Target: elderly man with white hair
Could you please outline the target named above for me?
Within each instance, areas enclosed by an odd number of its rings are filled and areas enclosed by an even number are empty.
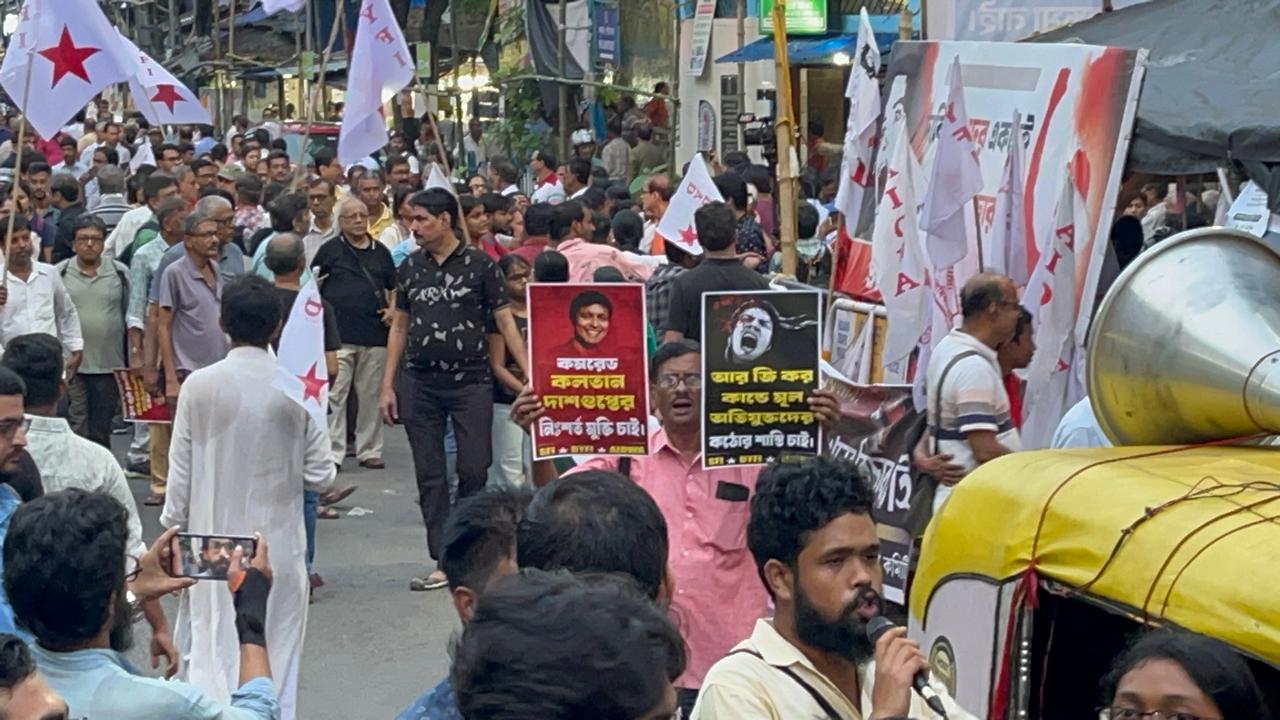
[[[200,199],[193,208],[193,213],[216,224],[216,231],[221,250],[218,262],[218,272],[225,283],[246,272],[245,258],[239,247],[232,242],[234,210],[231,202],[217,195],[210,195]],[[159,302],[159,292],[162,275],[169,266],[184,256],[185,248],[181,242],[170,247],[165,251],[148,287],[148,304],[155,304]]]
[[[388,328],[393,314],[396,271],[390,251],[369,234],[369,209],[359,198],[349,197],[339,203],[337,211],[339,235],[323,244],[311,261],[312,272],[321,285],[321,295],[335,310],[342,345],[338,353],[338,373],[331,386],[329,425],[333,463],[340,468],[346,453],[347,419],[347,400],[353,388],[359,398],[356,425],[356,458],[362,466],[373,469],[386,467],[382,459],[383,439],[378,407],[379,392],[387,354]]]

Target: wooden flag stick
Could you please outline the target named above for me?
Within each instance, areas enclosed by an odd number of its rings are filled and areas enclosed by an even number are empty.
[[[300,185],[305,174],[306,162],[306,153],[312,126],[314,124],[316,111],[312,88],[308,87],[308,91],[303,99],[304,107],[304,130],[302,142],[300,146],[300,153],[290,191],[296,191]],[[332,50],[344,11],[345,0],[337,0],[335,16],[327,44],[322,54],[318,74],[317,92],[320,96],[319,100],[323,103],[323,97],[325,84],[324,79],[332,54]],[[301,54],[299,54],[299,63],[301,63]],[[283,116],[283,107],[280,112]],[[310,8],[315,8],[313,3]]]
[[[975,224],[976,242],[978,262],[978,272],[985,272],[986,269],[984,261],[980,211],[978,205],[978,200],[976,196],[972,202]]]
[[[451,183],[453,183],[452,170],[444,144],[444,140],[439,131],[434,114],[429,111],[425,113],[432,128],[439,151],[440,160],[443,162],[445,173]],[[460,199],[458,199],[458,209],[459,221],[465,241],[468,246],[472,246],[472,240],[466,222],[466,218],[462,215]],[[420,79],[415,75],[412,86],[424,94],[424,98],[428,96],[426,88],[422,86]],[[455,63],[455,73],[457,68]]]

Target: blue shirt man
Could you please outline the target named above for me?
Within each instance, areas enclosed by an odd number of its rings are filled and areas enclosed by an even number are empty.
[[[464,720],[458,708],[456,693],[450,679],[447,677],[437,685],[407,707],[397,716],[395,720]]]
[[[232,692],[230,707],[215,702],[195,686],[184,682],[145,677],[120,654],[110,649],[86,649],[69,652],[51,652],[34,643],[31,650],[37,667],[52,688],[63,696],[75,718],[150,720],[279,720],[280,710],[271,680],[262,676],[251,680]]]

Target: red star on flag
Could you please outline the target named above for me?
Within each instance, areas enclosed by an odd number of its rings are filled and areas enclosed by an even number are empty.
[[[100,48],[86,47],[77,47],[74,42],[66,25],[64,25],[60,39],[57,45],[37,52],[54,64],[52,86],[56,87],[62,78],[68,74],[73,74],[86,82],[90,80],[84,64],[89,57],[101,51]]]
[[[692,223],[691,225],[680,231],[681,241],[686,245],[692,246],[697,240],[697,234]]]
[[[151,101],[161,103],[165,105],[170,113],[174,113],[174,107],[177,102],[186,102],[186,100],[182,95],[178,93],[175,86],[171,84],[161,84],[156,87],[156,94],[150,98]]]
[[[303,401],[314,398],[318,404],[320,400],[320,394],[327,384],[327,380],[319,378],[316,374],[318,363],[314,363],[305,376],[296,376],[304,383],[304,394]]]

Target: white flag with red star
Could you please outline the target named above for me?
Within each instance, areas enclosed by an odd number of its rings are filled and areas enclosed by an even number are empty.
[[[300,291],[294,301],[280,338],[277,372],[273,385],[283,391],[294,401],[303,407],[320,427],[327,427],[329,383],[324,352],[324,306],[315,281],[311,279]]]
[[[687,173],[672,196],[666,212],[656,228],[656,232],[664,238],[666,242],[672,242],[682,250],[696,256],[702,255],[704,251],[698,240],[694,223],[694,214],[697,209],[708,203],[715,201],[723,202],[723,198],[712,180],[711,173],[702,154],[696,154],[690,163]]]
[[[53,138],[69,120],[106,86],[127,81],[134,73],[137,64],[120,42],[117,32],[104,15],[96,0],[26,0],[18,15],[18,22],[12,35],[0,71],[0,83],[41,137]]]
[[[131,93],[140,111],[151,125],[198,124],[212,125],[210,114],[192,91],[179,81],[167,70],[122,34],[120,38],[138,64],[138,72],[129,82]]]
[[[402,32],[387,0],[362,0],[348,75],[347,91],[338,145],[339,160],[345,165],[352,165],[386,145],[389,138],[383,105],[414,80],[415,66]]]

